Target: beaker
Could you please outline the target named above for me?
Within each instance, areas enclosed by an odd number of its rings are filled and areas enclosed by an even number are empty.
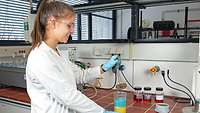
[[[126,92],[118,91],[114,93],[114,111],[120,113],[126,113],[126,99],[127,93]]]

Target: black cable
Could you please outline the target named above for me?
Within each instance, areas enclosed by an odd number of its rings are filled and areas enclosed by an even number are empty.
[[[127,79],[124,74],[122,70],[121,72],[125,80],[129,85],[129,87],[130,85],[133,90],[134,90],[134,88]]]
[[[167,71],[167,75],[168,79],[174,83],[183,87],[188,91],[190,91],[188,92],[192,95],[194,102],[193,100],[194,104],[196,99],[195,97],[191,91],[190,90],[190,89],[183,85],[171,79],[169,75],[169,68]]]
[[[191,97],[188,93],[180,89],[175,88],[169,85],[166,80],[165,77],[165,72],[163,71],[161,71],[162,76],[166,85],[172,89],[185,93],[192,101],[192,105],[194,105],[193,99]]]

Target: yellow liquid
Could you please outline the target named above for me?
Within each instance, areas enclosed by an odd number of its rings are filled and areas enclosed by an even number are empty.
[[[114,111],[120,113],[126,113],[126,107],[114,107]]]

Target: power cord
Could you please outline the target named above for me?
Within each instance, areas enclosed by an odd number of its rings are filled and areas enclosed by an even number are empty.
[[[161,71],[161,74],[166,85],[172,89],[185,93],[192,101],[192,105],[194,105],[194,102],[192,98],[188,93],[183,90],[170,86],[167,82],[165,78],[165,71]]]
[[[97,94],[98,92],[96,87],[98,87],[96,85],[92,85],[92,84],[87,83],[84,85],[88,85],[88,87],[90,87],[94,89],[95,92],[96,93],[88,98],[94,98]],[[106,90],[111,90],[112,89],[116,86],[117,80],[117,70],[114,74],[115,77],[114,80],[115,78],[113,86],[109,88],[102,88]],[[98,80],[97,80],[97,82],[101,82]],[[99,84],[100,84],[101,83],[99,83]]]
[[[192,101],[192,105],[196,104],[195,103],[195,98],[191,91],[185,86],[177,82],[176,82],[169,77],[169,69],[167,72],[167,76],[171,82],[172,81],[174,83],[179,85],[185,88],[191,93],[192,97],[186,92],[180,89],[175,88],[169,85],[166,80],[165,77],[165,72],[163,71],[161,71],[162,76],[166,85],[171,88],[175,90],[177,90],[186,94],[187,94],[187,95]],[[123,76],[125,80],[133,90],[134,88],[125,76],[122,70],[120,70],[122,75],[123,75]],[[193,96],[194,100],[192,98]]]
[[[122,75],[123,75],[123,76],[125,80],[132,89],[134,89],[134,88],[125,76],[122,70],[120,70]]]
[[[84,84],[87,85],[89,87],[93,88],[95,93],[93,94],[95,95],[89,96],[89,98],[93,98],[97,96],[97,90],[96,86],[88,83]]]
[[[187,90],[192,96],[194,101],[193,100],[194,103],[192,104],[195,104],[196,100],[195,96],[193,94],[190,90],[190,89],[185,86],[184,85],[177,82],[171,79],[169,75],[169,68],[167,71],[167,76],[169,80],[176,84],[181,86]],[[192,98],[191,97],[191,99],[192,99]]]

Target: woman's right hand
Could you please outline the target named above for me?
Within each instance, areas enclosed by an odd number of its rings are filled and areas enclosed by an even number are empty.
[[[103,71],[105,72],[111,69],[113,68],[111,67],[114,67],[118,62],[119,64],[119,58],[118,57],[120,56],[116,55],[114,55],[109,59],[111,60],[109,60],[101,66]]]

